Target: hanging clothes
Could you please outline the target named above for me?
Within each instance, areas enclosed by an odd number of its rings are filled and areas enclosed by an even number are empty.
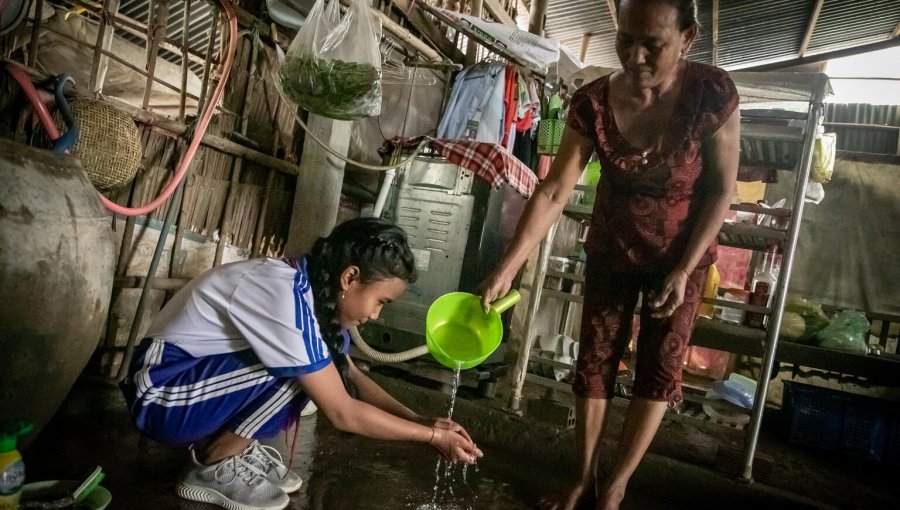
[[[483,62],[463,70],[456,78],[449,102],[437,130],[438,138],[465,140],[475,140],[490,143],[500,143],[504,132],[505,114],[504,110],[505,76],[505,65],[497,62]]]
[[[505,119],[503,133],[501,138],[503,146],[512,152],[513,147],[518,111],[518,97],[517,93],[518,73],[514,66],[508,65],[505,70],[504,97]]]

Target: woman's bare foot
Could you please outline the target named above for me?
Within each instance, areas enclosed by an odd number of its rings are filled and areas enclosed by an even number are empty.
[[[590,508],[590,504],[595,501],[593,490],[589,490],[586,484],[581,483],[572,487],[568,492],[560,494],[554,497],[542,498],[538,506],[541,510],[579,510],[583,508]]]

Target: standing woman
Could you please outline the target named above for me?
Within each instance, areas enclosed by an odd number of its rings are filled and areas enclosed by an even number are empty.
[[[411,441],[429,444],[453,461],[474,462],[482,455],[463,428],[451,420],[422,417],[401,404],[355,367],[347,352],[349,346],[347,329],[377,318],[383,306],[400,296],[415,277],[415,263],[404,232],[394,225],[375,218],[357,218],[337,226],[329,236],[318,240],[307,257],[280,259],[259,258],[218,266],[190,282],[161,310],[135,354],[123,390],[136,424],[143,433],[163,443],[190,446],[191,462],[175,490],[184,499],[216,504],[232,510],[282,509],[290,503],[287,494],[300,488],[301,480],[284,465],[278,452],[257,440],[272,437],[294,424],[310,398],[337,429],[377,439]]]
[[[577,480],[559,500],[544,501],[543,508],[569,510],[596,499],[596,509],[618,509],[630,478],[653,439],[668,405],[681,401],[681,370],[709,266],[716,258],[716,238],[734,191],[738,166],[740,121],[736,88],[724,70],[685,59],[698,33],[695,0],[620,0],[616,49],[623,69],[588,84],[574,94],[562,144],[549,176],[530,200],[505,258],[481,286],[484,305],[504,295],[521,266],[558,218],[591,154],[596,151],[603,169],[585,249],[587,255],[585,296],[580,347],[573,390],[576,396],[576,446],[580,471]],[[601,482],[597,480],[598,450],[619,361],[630,339],[633,314],[640,294],[643,298],[633,394],[611,473]]]

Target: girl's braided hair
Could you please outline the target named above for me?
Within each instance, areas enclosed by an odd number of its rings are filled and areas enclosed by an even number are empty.
[[[344,270],[351,266],[358,267],[361,284],[397,278],[412,284],[416,278],[415,261],[404,231],[392,223],[376,218],[355,218],[338,225],[328,237],[318,239],[307,257],[308,271],[313,294],[315,312],[326,344],[349,392],[354,393],[354,389],[350,383],[348,371],[349,366],[342,352],[344,341],[337,315],[337,297],[340,292],[339,279]]]

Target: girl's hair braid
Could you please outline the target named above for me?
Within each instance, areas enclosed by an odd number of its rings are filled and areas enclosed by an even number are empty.
[[[348,392],[354,394],[355,390],[349,380],[348,363],[342,352],[344,341],[337,315],[337,296],[339,292],[339,279],[344,270],[351,266],[359,267],[361,284],[397,278],[412,283],[416,278],[415,261],[404,231],[392,223],[376,218],[355,218],[337,226],[328,237],[318,239],[307,257],[308,271],[314,299],[314,307],[324,340],[341,375]]]

